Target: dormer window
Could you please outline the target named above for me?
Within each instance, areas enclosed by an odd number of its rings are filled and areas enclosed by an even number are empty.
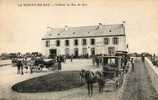
[[[49,32],[48,36],[52,36],[51,32],[50,34]]]

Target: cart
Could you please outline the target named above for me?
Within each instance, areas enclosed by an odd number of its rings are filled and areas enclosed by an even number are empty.
[[[104,67],[102,67],[105,84],[105,87],[111,87],[111,86],[115,89],[116,89],[122,86],[124,76],[123,69],[121,65],[122,65],[121,62],[121,57],[117,56],[106,56],[102,57],[102,66]]]

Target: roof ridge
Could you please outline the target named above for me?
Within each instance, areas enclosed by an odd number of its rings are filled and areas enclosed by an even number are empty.
[[[84,25],[82,26],[73,26],[75,27],[68,26],[68,28],[79,28],[92,27],[99,26],[97,25],[86,25],[88,26]],[[102,26],[111,26],[118,25],[122,25],[122,23],[118,24],[102,24]],[[55,29],[64,29],[64,27],[58,27],[56,28],[52,28]]]
[[[47,37],[55,37],[53,38],[57,37],[55,38],[60,37],[67,37],[71,36],[70,37],[84,36],[88,35],[87,36],[95,35],[93,36],[102,35],[111,35],[124,34],[124,31],[123,24],[110,24],[106,25],[102,25],[102,27],[98,26],[100,25],[87,26],[71,27],[66,28],[68,29],[60,28],[55,28],[51,30],[53,31],[48,32],[53,35],[49,36]]]

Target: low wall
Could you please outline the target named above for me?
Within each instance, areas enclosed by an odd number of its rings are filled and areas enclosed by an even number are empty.
[[[11,64],[11,60],[0,60],[0,67],[3,66],[10,65]]]
[[[145,59],[146,61],[145,62],[147,70],[148,70],[152,83],[152,84],[158,94],[158,67],[154,66],[151,61],[147,58]]]

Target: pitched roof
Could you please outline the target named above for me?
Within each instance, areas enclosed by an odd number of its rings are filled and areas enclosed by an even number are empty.
[[[122,35],[126,34],[124,32],[124,28],[123,24],[114,24],[110,25],[104,25],[88,26],[72,27],[67,27],[67,29],[63,28],[57,28],[53,29],[45,34],[43,38],[41,39],[52,38],[61,38],[76,37],[80,37],[95,36],[99,36],[114,35]]]

